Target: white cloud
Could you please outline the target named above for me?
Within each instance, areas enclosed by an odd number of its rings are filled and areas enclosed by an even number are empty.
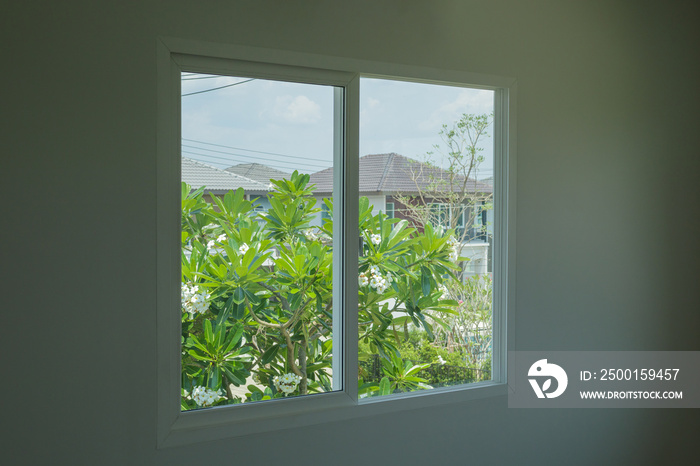
[[[321,117],[321,107],[314,101],[303,95],[299,95],[295,97],[287,95],[276,98],[275,105],[273,111],[274,115],[291,123],[302,124],[317,123]]]
[[[463,89],[457,96],[455,100],[445,103],[432,112],[430,116],[419,124],[419,129],[427,131],[439,131],[443,124],[449,124],[459,119],[463,113],[468,113],[481,114],[493,112],[493,91],[470,89]]]
[[[369,97],[361,103],[360,118],[360,127],[362,128],[373,125],[381,110],[380,104],[381,104],[380,100]]]

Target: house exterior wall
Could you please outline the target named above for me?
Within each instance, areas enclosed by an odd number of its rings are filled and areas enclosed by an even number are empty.
[[[271,208],[271,204],[268,196],[264,195],[249,195],[249,200],[251,200],[256,208],[262,211],[266,211]]]
[[[380,212],[380,211],[384,212],[385,208],[385,196],[382,194],[372,194],[368,195],[361,192],[360,196],[368,197],[370,205],[374,206],[372,212],[374,216]],[[312,226],[321,226],[322,224],[323,214],[319,212],[311,223]],[[315,195],[314,197],[317,201],[316,206],[319,208],[323,208],[323,199],[328,197],[328,195]]]
[[[463,264],[464,276],[478,275],[482,275],[489,272],[488,263],[490,245],[486,242],[476,242],[474,243],[463,243],[461,249],[461,256],[470,259]]]
[[[386,213],[386,206],[385,204],[386,200],[386,196],[383,194],[371,194],[361,193],[361,196],[368,198],[369,202],[373,207],[372,212],[373,215],[377,215],[379,212]]]

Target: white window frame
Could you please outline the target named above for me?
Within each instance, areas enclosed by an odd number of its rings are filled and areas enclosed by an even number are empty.
[[[429,202],[429,208],[431,215],[434,215],[433,209],[435,205],[439,209],[438,214],[438,218],[440,218],[440,211],[444,209],[448,212],[448,222],[446,223],[440,222],[434,226],[439,226],[445,229],[449,229],[449,219],[453,218],[454,214],[452,209],[455,209],[454,205],[448,203],[440,202]],[[467,216],[466,213],[467,209],[472,207],[462,207],[461,218],[461,222],[458,221],[455,229],[458,230],[461,228],[466,229],[465,225]],[[457,237],[460,237],[461,235],[457,233]]]
[[[157,171],[157,267],[158,449],[195,443],[294,427],[507,395],[506,365],[507,351],[514,337],[511,324],[514,312],[515,228],[515,79],[436,69],[170,38],[159,38],[157,43],[158,121],[156,165]],[[334,357],[334,392],[300,397],[182,412],[180,408],[180,280],[180,73],[185,70],[203,73],[224,74],[338,86],[344,88],[344,114],[334,122],[344,135],[342,147],[336,144],[334,167],[336,221],[334,256],[334,300],[337,316],[334,320],[334,349],[340,357]],[[493,90],[495,95],[494,149],[494,224],[496,273],[494,295],[492,381],[357,400],[358,347],[357,302],[359,124],[359,76],[458,86]]]
[[[386,202],[385,200],[385,205],[384,214],[389,218],[395,218],[395,202]],[[389,205],[391,205],[391,214],[389,217]]]

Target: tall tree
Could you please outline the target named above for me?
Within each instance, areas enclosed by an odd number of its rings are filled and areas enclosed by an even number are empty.
[[[493,192],[488,184],[477,181],[483,163],[485,159],[481,145],[484,139],[489,137],[488,129],[492,122],[492,114],[464,114],[452,126],[444,125],[439,133],[443,143],[434,145],[434,150],[426,153],[424,160],[411,163],[407,170],[414,185],[410,192],[398,193],[395,197],[400,205],[399,210],[417,226],[421,229],[427,224],[455,230],[455,239],[460,243],[472,240],[483,233],[486,226],[480,220],[481,211],[492,209]]]

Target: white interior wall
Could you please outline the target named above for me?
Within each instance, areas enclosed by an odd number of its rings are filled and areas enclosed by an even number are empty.
[[[609,1],[314,1],[72,1],[3,2],[2,141],[2,316],[3,394],[1,450],[4,464],[170,465],[228,463],[247,465],[320,462],[335,464],[673,464],[696,451],[698,413],[688,410],[508,410],[506,397],[300,428],[161,451],[156,449],[155,257],[156,37],[169,36],[444,68],[518,78],[518,189],[516,349],[523,350],[698,350],[700,260],[698,204],[700,196],[697,115],[700,106],[697,16],[683,2]]]

